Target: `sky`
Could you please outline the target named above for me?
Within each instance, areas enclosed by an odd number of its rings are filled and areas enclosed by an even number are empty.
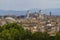
[[[0,9],[5,10],[26,10],[35,8],[42,9],[55,8],[60,8],[60,0],[0,0]]]

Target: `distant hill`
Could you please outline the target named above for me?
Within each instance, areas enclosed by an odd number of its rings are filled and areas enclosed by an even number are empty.
[[[60,15],[60,8],[55,8],[57,9],[48,9],[42,10],[46,13],[44,14],[49,14],[50,10],[52,13],[52,15]]]
[[[25,11],[20,11],[10,10],[6,11],[4,10],[0,10],[0,15],[18,15],[16,16],[21,15],[23,15],[27,12]]]
[[[0,10],[0,15],[25,15],[27,10],[23,11],[19,11],[11,10]],[[43,9],[42,8],[43,13],[48,14],[49,14],[50,10],[52,13],[52,15],[60,15],[60,8],[56,8],[54,9]],[[37,12],[42,9],[30,9],[29,11],[32,12],[38,11]]]

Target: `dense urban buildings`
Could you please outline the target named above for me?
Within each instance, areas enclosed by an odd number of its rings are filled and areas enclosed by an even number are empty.
[[[31,31],[32,33],[37,32],[38,32],[38,31],[43,33],[46,32],[49,34],[54,36],[57,32],[60,32],[60,16],[52,15],[51,16],[51,12],[49,13],[50,15],[47,15],[42,12],[41,11],[40,9],[39,12],[35,12],[31,13],[28,11],[27,11],[26,15],[22,16],[8,15],[4,16],[0,16],[0,24],[1,26],[8,23],[12,23],[15,22],[19,24],[23,25],[24,29],[27,30]]]

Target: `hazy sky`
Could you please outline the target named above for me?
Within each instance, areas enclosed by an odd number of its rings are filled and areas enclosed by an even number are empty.
[[[44,9],[49,8],[60,8],[60,0],[0,0],[0,9],[7,10],[24,10],[28,9],[39,8],[40,10],[40,8]]]

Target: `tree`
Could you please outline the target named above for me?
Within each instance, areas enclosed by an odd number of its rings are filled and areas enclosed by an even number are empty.
[[[48,40],[55,40],[55,36],[49,36]]]
[[[60,40],[60,33],[58,33],[60,32],[56,33],[55,40]]]
[[[48,33],[46,32],[44,33],[43,33],[42,37],[43,35],[43,40],[48,40],[49,36],[50,37]]]
[[[26,30],[22,37],[22,40],[32,40],[32,32],[28,31],[29,30]]]
[[[35,32],[34,34],[33,32],[32,39],[33,40],[43,40],[42,34],[43,35],[41,32]]]
[[[0,28],[1,32],[0,30],[0,40],[21,40],[22,36],[23,35],[25,31],[22,26],[17,24],[18,23],[10,23],[6,24],[1,27]]]

